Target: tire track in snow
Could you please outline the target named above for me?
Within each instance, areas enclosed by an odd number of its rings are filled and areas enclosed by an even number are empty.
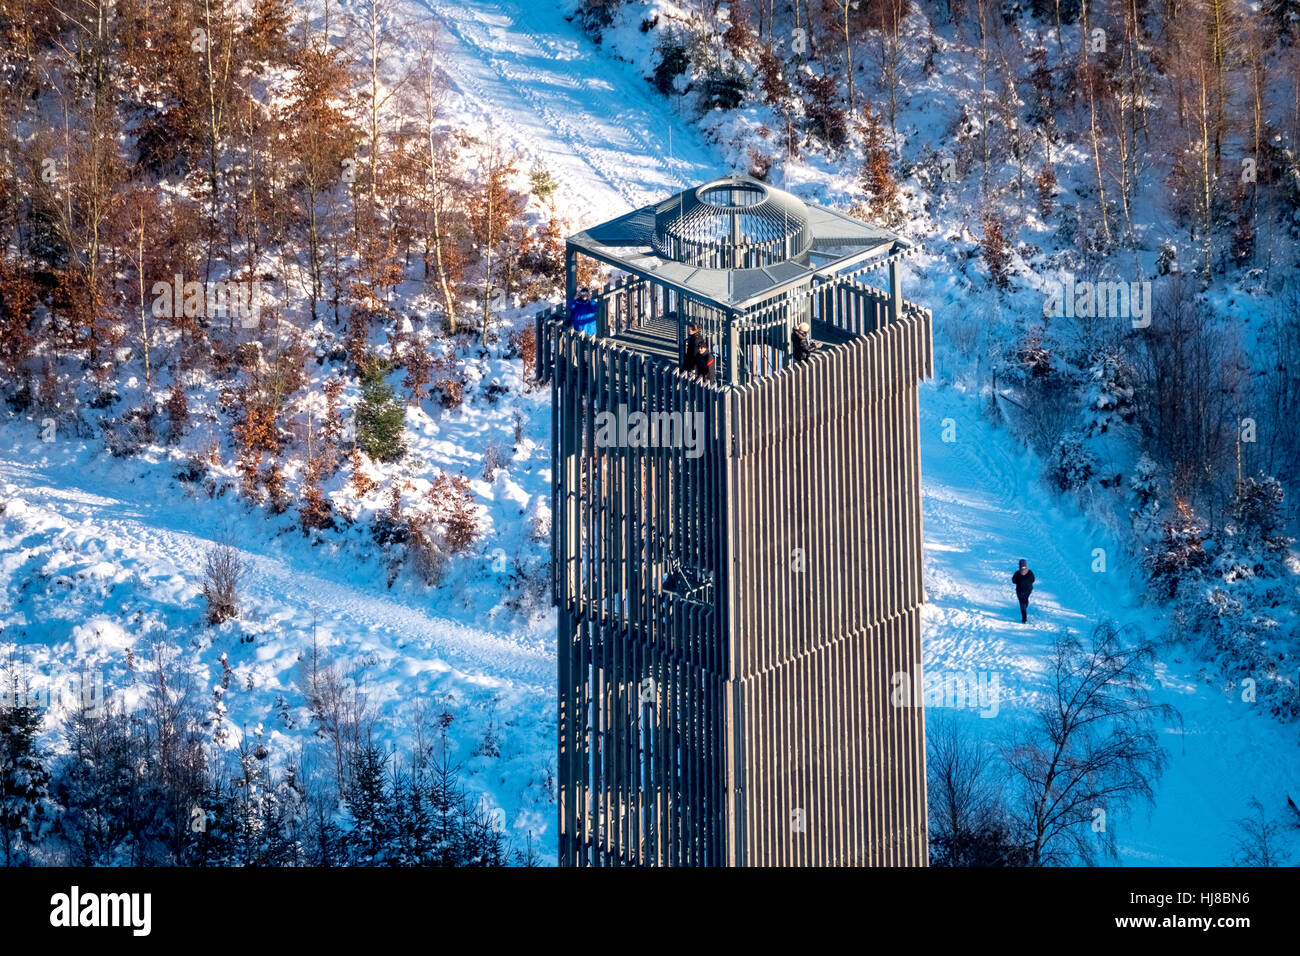
[[[709,177],[718,166],[716,152],[672,114],[667,104],[652,101],[650,90],[639,90],[624,64],[603,61],[582,33],[547,6],[498,3],[455,5],[439,0],[419,0],[443,25],[456,47],[447,52],[458,68],[447,68],[448,75],[497,135],[509,130],[523,153],[556,157],[548,166],[565,187],[574,206],[586,206],[591,215],[617,215],[680,187],[687,179]],[[669,164],[663,134],[672,128],[675,156]],[[615,86],[625,72],[633,82],[616,91],[598,88]],[[593,180],[605,187],[606,196],[592,195]],[[548,34],[540,33],[539,17],[553,30]]]
[[[970,417],[979,414],[974,401],[958,406],[948,396],[925,387],[921,394],[923,528],[927,585],[935,583],[923,614],[925,668],[942,673],[987,672],[1002,674],[1004,703],[1027,702],[1039,683],[1050,631],[1063,627],[1086,632],[1098,618],[1117,615],[1118,608],[1108,612],[1092,590],[1103,585],[1085,581],[1064,549],[1089,530],[1083,519],[1058,516],[1026,463],[1013,460],[1003,447],[1006,436],[986,434],[988,426]],[[1040,580],[1028,628],[1020,623],[1009,581],[1015,558],[1027,557]],[[941,441],[943,418],[952,415],[960,424],[956,442]]]
[[[265,610],[282,609],[309,612],[313,604],[332,613],[333,619],[363,633],[391,632],[438,655],[445,663],[467,673],[480,673],[502,680],[543,687],[551,686],[554,662],[549,649],[528,647],[452,619],[433,615],[404,601],[400,595],[385,591],[374,593],[332,575],[286,562],[274,554],[249,548],[236,544],[250,571],[244,587],[245,594]],[[172,572],[196,579],[206,552],[221,535],[170,527],[165,507],[129,505],[118,499],[77,487],[54,487],[39,469],[0,461],[0,478],[15,483],[14,495],[52,515],[66,530],[75,533],[88,528],[95,539],[153,567],[171,565]]]
[[[496,74],[516,96],[523,100],[551,131],[559,133],[562,142],[575,151],[594,176],[601,180],[627,204],[635,205],[634,196],[637,190],[628,180],[616,176],[607,165],[597,160],[594,148],[586,143],[577,129],[551,109],[531,85],[536,78],[513,73],[507,67],[503,58],[493,53],[491,37],[480,16],[471,21],[458,18],[449,6],[436,0],[427,0],[427,4],[468,51]],[[490,104],[489,117],[499,122],[512,113],[468,71],[460,71],[453,78],[453,82],[467,86],[481,102]],[[499,6],[491,5],[504,22],[515,22]],[[469,8],[459,8],[468,17]],[[575,81],[574,88],[580,88],[581,84]]]
[[[980,478],[975,487],[997,502],[1001,515],[1014,524],[1019,533],[1015,538],[1028,544],[1027,553],[1013,556],[1030,558],[1031,568],[1047,568],[1053,573],[1043,582],[1051,584],[1050,592],[1059,598],[1064,609],[1071,609],[1093,620],[1110,613],[1095,597],[1091,588],[1085,584],[1072,563],[1061,551],[1059,529],[1051,528],[1037,510],[1027,507],[1030,499],[1038,497],[1038,490],[1032,487],[1025,468],[1011,461],[996,442],[982,442],[976,455],[971,440],[959,438],[956,442],[942,444],[943,452],[957,456],[968,471]],[[939,434],[940,419],[929,403],[922,401],[920,409],[924,435]]]

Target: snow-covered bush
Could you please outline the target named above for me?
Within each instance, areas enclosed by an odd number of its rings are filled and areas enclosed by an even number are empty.
[[[262,473],[260,479],[267,494],[267,505],[273,514],[283,514],[288,508],[291,502],[284,475],[280,462],[273,460]]]
[[[1232,523],[1231,531],[1237,550],[1248,554],[1259,562],[1266,564],[1268,573],[1277,573],[1280,569],[1280,557],[1290,540],[1280,532],[1283,526],[1282,507],[1285,496],[1281,483],[1274,477],[1261,473],[1256,477],[1244,477],[1236,488],[1231,505]]]
[[[1057,188],[1057,181],[1054,168],[1050,161],[1044,163],[1036,177],[1036,185],[1038,196],[1038,203],[1040,215],[1044,218],[1050,217],[1053,207],[1053,201]]]
[[[834,74],[819,75],[806,71],[799,74],[798,82],[804,95],[804,105],[808,132],[832,151],[839,150],[846,142],[848,131],[847,115],[840,98],[838,77]]]
[[[506,596],[502,604],[530,622],[545,614],[550,605],[551,575],[551,563],[548,556],[519,562],[511,571]]]
[[[1052,347],[1048,344],[1044,330],[1038,327],[1032,327],[1026,330],[1017,347],[1016,356],[1019,369],[1031,378],[1045,378],[1051,375],[1055,370]]]
[[[690,63],[687,40],[681,31],[671,28],[666,28],[660,32],[660,36],[655,48],[656,61],[652,77],[652,82],[656,90],[665,97],[681,91],[680,78],[688,73]]]
[[[448,409],[458,408],[463,404],[465,391],[468,381],[463,362],[453,353],[435,362],[435,375],[432,389],[438,394],[441,406]]]
[[[1147,453],[1143,451],[1137,463],[1130,484],[1136,496],[1139,513],[1148,515],[1156,513],[1160,508],[1158,482],[1159,464]]]
[[[403,502],[403,486],[395,481],[388,489],[388,507],[375,516],[371,528],[372,539],[388,552],[388,582],[390,587],[400,573],[404,562],[409,562],[421,580],[430,587],[441,583],[450,557],[468,550],[477,539],[479,532],[478,510],[468,479],[440,472],[422,497],[410,503]]]
[[[1209,559],[1205,549],[1205,538],[1203,525],[1189,504],[1181,499],[1176,499],[1175,514],[1164,523],[1160,541],[1150,549],[1146,559],[1151,587],[1166,598],[1175,598],[1181,589],[1197,582],[1208,565]]]
[[[174,375],[168,398],[165,406],[168,420],[168,429],[167,440],[169,444],[176,444],[184,434],[188,424],[189,413],[187,398],[182,384],[179,379],[178,375]]]
[[[1048,462],[1048,473],[1055,486],[1062,492],[1076,491],[1086,486],[1096,471],[1097,463],[1096,457],[1085,445],[1081,436],[1073,433],[1062,438],[1056,445]]]
[[[439,585],[443,580],[448,562],[448,555],[442,541],[442,535],[429,516],[419,515],[411,519],[407,544],[407,551],[413,568],[423,583],[431,587]]]
[[[700,107],[702,111],[713,110],[731,110],[739,108],[745,100],[745,95],[751,84],[750,79],[739,65],[734,63],[719,63],[708,66],[700,82]]]
[[[202,592],[206,601],[206,618],[209,625],[216,625],[237,617],[239,609],[238,588],[246,573],[243,561],[238,551],[231,545],[219,544],[208,551],[205,558]]]
[[[1010,286],[1011,247],[1006,237],[1003,225],[994,213],[990,212],[985,215],[980,243],[982,257],[989,270],[991,280],[998,290],[1007,290]]]
[[[154,413],[152,408],[142,407],[131,410],[116,420],[105,420],[101,422],[105,446],[114,457],[127,457],[137,454],[147,446],[153,443],[156,437],[153,425]]]
[[[1091,388],[1088,401],[1088,407],[1092,415],[1088,430],[1093,434],[1105,433],[1116,418],[1125,423],[1131,423],[1135,417],[1134,400],[1136,389],[1136,372],[1126,355],[1117,348],[1106,348],[1099,353],[1089,369]]]
[[[494,481],[497,473],[503,468],[507,453],[503,446],[495,442],[488,442],[483,449],[483,470],[482,475],[484,480],[490,483]]]
[[[534,541],[544,541],[549,540],[552,528],[552,511],[549,504],[542,496],[536,496],[529,510],[528,523],[531,530],[531,536]]]
[[[1171,636],[1183,640],[1216,665],[1219,673],[1235,685],[1244,702],[1260,702],[1271,715],[1286,720],[1300,718],[1300,691],[1293,661],[1300,657],[1300,581],[1285,562],[1285,540],[1279,536],[1276,510],[1281,503],[1281,487],[1262,474],[1258,479],[1244,479],[1230,507],[1232,523],[1210,535],[1185,500],[1175,498],[1175,514],[1165,522],[1159,543],[1150,549],[1146,562],[1152,588],[1161,598],[1174,600]],[[1154,481],[1155,463],[1146,458],[1138,465]]]
[[[469,487],[469,481],[462,476],[451,476],[441,473],[428,494],[434,509],[445,529],[445,539],[447,547],[452,554],[459,554],[467,551],[479,535],[478,517],[473,494]]]
[[[321,485],[321,479],[326,466],[326,456],[317,454],[309,460],[302,489],[303,502],[298,512],[300,525],[305,533],[314,530],[328,530],[336,527],[331,500],[324,494]]]
[[[1275,719],[1290,720],[1300,718],[1300,688],[1294,668],[1290,663],[1300,650],[1300,635],[1294,629],[1294,614],[1287,627],[1277,610],[1284,601],[1296,601],[1295,587],[1282,586],[1276,581],[1267,581],[1219,579],[1214,585],[1185,594],[1178,607],[1185,637],[1206,657],[1215,662],[1221,674],[1235,685],[1244,702],[1261,704]]]

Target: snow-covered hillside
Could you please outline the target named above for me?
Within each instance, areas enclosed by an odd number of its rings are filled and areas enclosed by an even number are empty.
[[[1008,722],[1031,720],[1027,709],[1044,689],[1052,631],[1067,628],[1086,633],[1101,618],[1136,624],[1153,637],[1166,626],[1135,590],[1136,569],[1124,563],[1122,545],[1110,533],[1054,498],[1036,479],[1038,470],[1003,430],[986,424],[974,397],[934,385],[922,389],[922,456],[927,588],[924,641],[927,684],[973,675],[988,682],[996,677],[1002,697],[994,709],[985,702],[953,712],[928,710],[930,721],[950,714],[978,738],[1004,740]],[[1108,821],[1116,829],[1121,863],[1131,865],[1217,866],[1229,863],[1239,836],[1237,822],[1249,814],[1251,798],[1278,803],[1300,788],[1295,729],[1281,725],[1216,679],[1188,646],[1164,654],[1154,699],[1175,706],[1183,720],[1162,728],[1161,739],[1170,759],[1150,815]],[[1009,578],[1019,557],[1027,557],[1038,576],[1028,625],[1021,625]],[[1110,558],[1105,572],[1093,572],[1098,547]],[[955,442],[944,442],[944,418],[955,423]]]
[[[96,434],[59,433],[43,442],[40,422],[10,414],[0,431],[0,667],[24,670],[53,692],[45,726],[51,737],[84,673],[102,674],[107,691],[138,696],[131,662],[150,659],[156,644],[174,648],[231,750],[260,729],[276,760],[328,761],[301,699],[300,670],[314,645],[357,686],[388,746],[409,751],[416,706],[453,715],[448,737],[471,791],[499,816],[514,847],[532,843],[547,864],[555,857],[555,709],[554,620],[540,574],[549,491],[549,395],[525,387],[519,362],[464,344],[469,379],[464,405],[455,410],[406,408],[409,447],[431,481],[437,471],[467,475],[482,511],[483,535],[434,588],[404,575],[392,582],[362,525],[325,541],[302,534],[292,517],[251,509],[226,485],[185,481],[183,454],[155,447],[130,458],[111,457]],[[980,740],[999,741],[1016,722],[1030,720],[1054,630],[1088,631],[1102,617],[1135,624],[1154,637],[1166,627],[1158,611],[1143,602],[1141,576],[1114,533],[1039,483],[1042,463],[984,412],[989,398],[961,384],[953,369],[970,358],[960,345],[940,342],[940,378],[922,388],[926,609],[924,613],[925,663],[930,681],[966,674],[996,676],[1001,692],[995,716],[966,708],[952,715]],[[429,11],[441,26],[441,67],[452,83],[451,110],[463,126],[546,168],[558,183],[555,205],[579,229],[732,168],[744,128],[727,129],[714,141],[652,91],[639,64],[618,61],[592,42],[557,4],[525,1],[410,0],[411,11]],[[1297,730],[1255,710],[1183,646],[1169,646],[1161,662],[1156,698],[1179,709],[1183,723],[1161,728],[1170,759],[1150,816],[1112,820],[1124,864],[1220,865],[1230,861],[1238,824],[1255,796],[1273,807],[1300,793]],[[998,304],[947,273],[945,262],[970,259],[974,246],[962,206],[954,202],[923,221],[928,249],[904,278],[906,295],[935,311],[937,337]],[[221,541],[235,544],[249,567],[240,619],[212,628],[203,623],[202,556]],[[808,199],[840,201],[851,174],[819,162],[791,168],[786,185]],[[1039,577],[1028,626],[1020,624],[1008,578],[1023,556]],[[528,302],[502,319],[521,326],[535,305]],[[923,101],[905,115],[912,126],[927,122]],[[494,474],[483,467],[489,444],[501,460]],[[1109,558],[1106,571],[1093,571],[1099,547]]]

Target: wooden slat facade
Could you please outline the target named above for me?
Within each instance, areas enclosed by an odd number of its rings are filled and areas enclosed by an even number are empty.
[[[893,674],[920,678],[922,580],[918,381],[932,374],[931,313],[847,280],[810,289],[812,322],[837,333],[807,361],[740,385],[708,385],[677,370],[674,363],[608,336],[577,335],[556,313],[537,318],[539,376],[553,384],[553,596],[558,610],[558,756],[559,852],[561,865],[923,865],[928,861],[923,710],[890,706]],[[684,448],[608,446],[597,441],[597,414],[630,412],[696,414],[703,426],[701,453],[693,458]],[[689,601],[664,590],[665,577],[674,569],[707,586]],[[642,290],[606,290],[646,309]]]

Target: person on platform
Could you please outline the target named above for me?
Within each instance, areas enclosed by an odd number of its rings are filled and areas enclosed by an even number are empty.
[[[590,295],[588,288],[584,287],[579,290],[577,298],[569,303],[569,315],[571,328],[580,333],[587,334],[595,334],[597,325],[598,304]]]
[[[702,341],[696,350],[695,366],[694,370],[696,375],[706,383],[712,383],[714,379],[714,356],[707,342]]]
[[[687,335],[684,345],[681,363],[681,370],[688,373],[694,373],[696,369],[696,363],[700,346],[706,344],[704,337],[697,322],[691,321],[687,327]]]
[[[809,323],[805,321],[798,324],[792,335],[792,349],[793,359],[796,363],[804,361],[810,357],[817,346],[811,337]]]

